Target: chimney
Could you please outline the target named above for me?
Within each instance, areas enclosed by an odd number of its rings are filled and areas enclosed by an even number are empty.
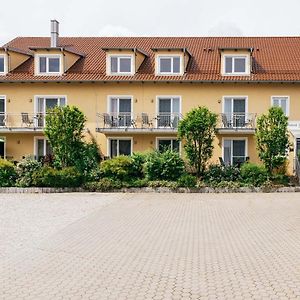
[[[56,20],[51,20],[51,47],[58,47],[59,30],[59,22]]]

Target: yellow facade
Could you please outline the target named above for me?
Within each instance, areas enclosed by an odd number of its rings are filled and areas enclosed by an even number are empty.
[[[19,160],[24,156],[35,153],[34,138],[43,135],[42,130],[37,130],[32,126],[24,126],[21,122],[21,113],[25,112],[34,115],[36,111],[36,105],[37,97],[46,96],[56,96],[65,97],[67,104],[79,107],[84,113],[88,120],[86,126],[92,136],[96,139],[104,156],[109,155],[107,138],[126,137],[132,139],[132,151],[143,151],[156,148],[158,137],[176,137],[177,131],[153,131],[149,129],[128,131],[123,128],[112,132],[106,131],[104,133],[95,131],[100,126],[96,117],[97,113],[109,112],[108,103],[109,96],[130,96],[132,100],[132,114],[136,116],[146,113],[150,116],[156,116],[158,107],[157,100],[159,96],[179,96],[181,103],[181,111],[183,115],[193,108],[199,106],[206,106],[211,110],[219,114],[222,113],[223,99],[227,96],[242,96],[247,98],[247,112],[259,115],[265,112],[271,107],[271,96],[289,96],[289,121],[300,121],[299,101],[300,97],[300,86],[292,84],[274,84],[215,83],[120,83],[59,83],[2,83],[0,87],[0,95],[5,96],[6,104],[6,113],[12,122],[0,127],[0,137],[5,137],[5,153],[8,158]],[[241,129],[234,132],[218,134],[215,141],[215,149],[212,161],[217,163],[222,154],[223,139],[245,138],[247,142],[247,156],[254,162],[259,162],[256,150],[256,146],[253,132],[245,132]],[[295,153],[291,152],[289,170],[292,171],[292,158]]]

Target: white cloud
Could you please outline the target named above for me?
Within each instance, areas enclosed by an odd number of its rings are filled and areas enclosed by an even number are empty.
[[[135,33],[127,28],[127,27],[113,25],[107,24],[109,25],[106,25],[100,29],[97,35],[100,36],[136,36],[136,33]]]
[[[208,30],[208,35],[211,36],[243,36],[243,32],[242,31],[235,23],[229,22],[219,22],[219,23],[215,25]]]

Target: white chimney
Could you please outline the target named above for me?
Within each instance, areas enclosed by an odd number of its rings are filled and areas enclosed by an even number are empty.
[[[51,47],[58,47],[59,30],[59,22],[56,20],[51,20]]]

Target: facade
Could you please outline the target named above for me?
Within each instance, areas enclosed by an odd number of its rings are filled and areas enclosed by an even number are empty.
[[[193,37],[187,38],[167,38],[133,37],[129,38],[65,37],[58,37],[58,22],[52,21],[51,37],[19,37],[9,42],[0,49],[0,156],[17,161],[28,154],[40,158],[52,152],[43,134],[44,118],[48,108],[58,105],[76,105],[87,115],[86,138],[95,137],[104,156],[113,156],[152,149],[163,149],[166,145],[181,152],[182,146],[176,139],[178,123],[185,113],[197,106],[206,106],[219,115],[218,130],[212,162],[218,162],[221,157],[226,164],[240,163],[246,160],[259,163],[254,136],[257,116],[267,111],[272,105],[281,106],[288,117],[291,139],[294,144],[289,153],[289,171],[293,171],[293,158],[300,144],[300,37],[210,38]]]

